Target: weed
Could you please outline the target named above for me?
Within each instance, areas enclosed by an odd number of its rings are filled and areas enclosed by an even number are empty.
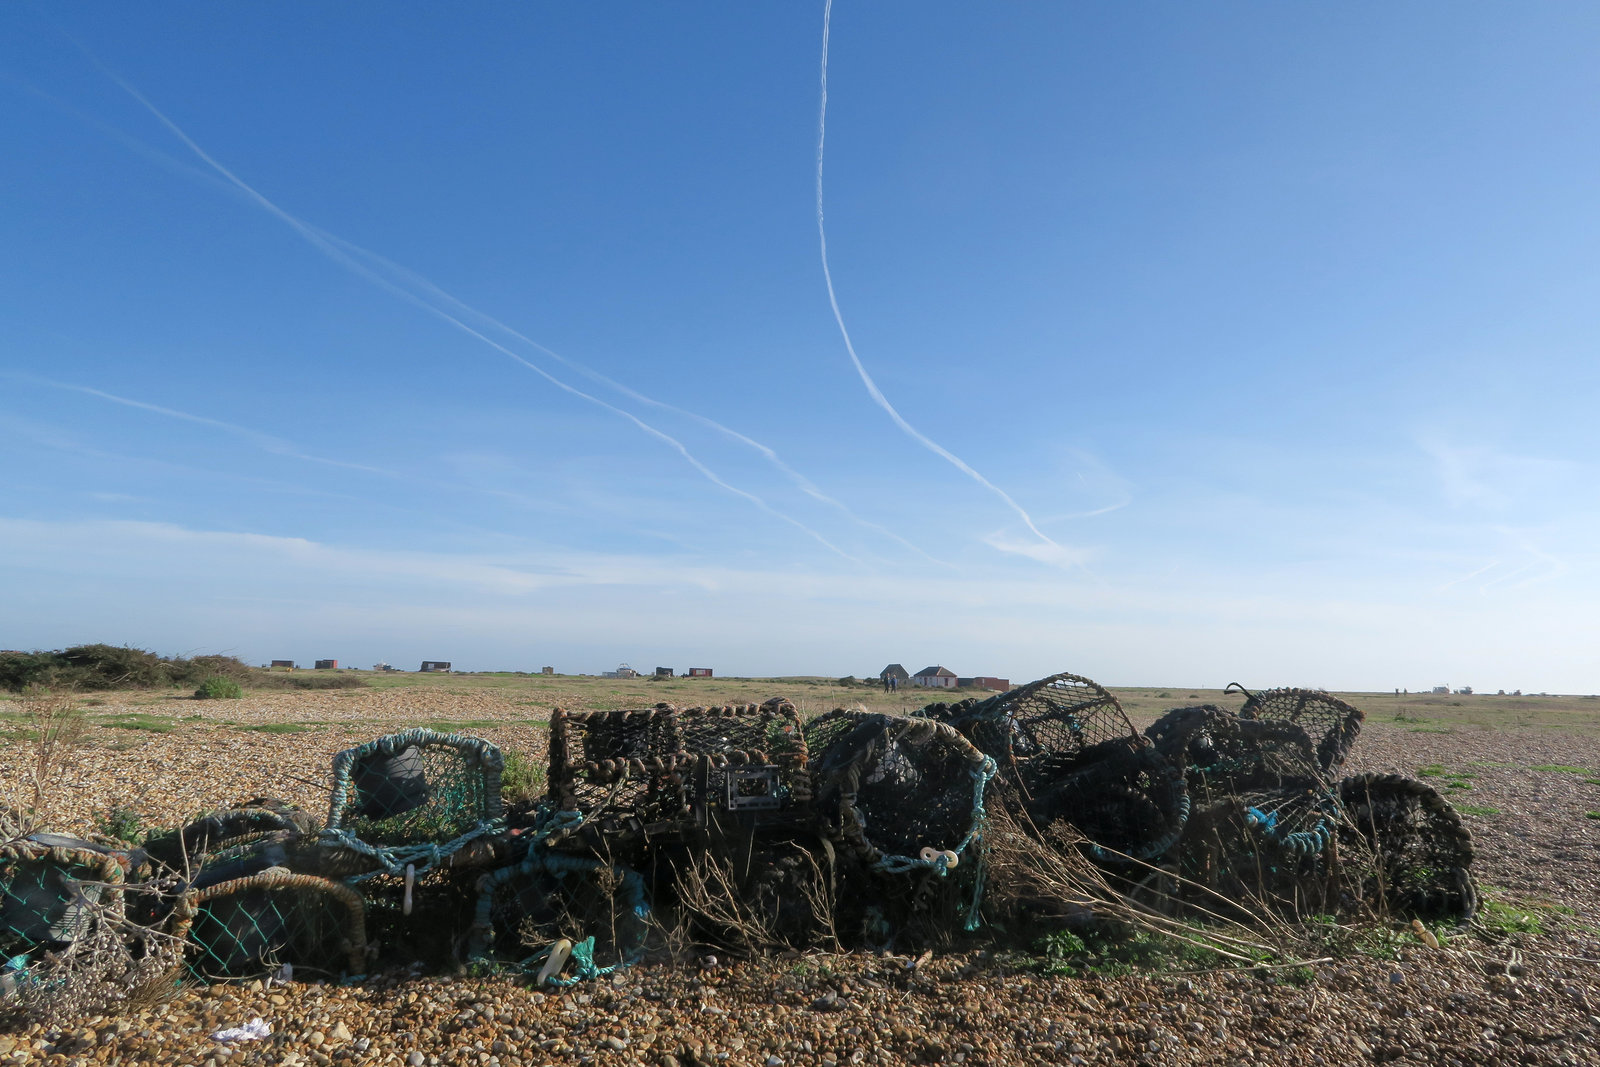
[[[101,814],[96,823],[96,829],[102,834],[131,845],[136,845],[142,842],[145,836],[142,816],[135,809],[118,803]]]
[[[1600,812],[1589,811],[1585,813],[1586,818],[1594,820],[1600,820]]]
[[[1585,778],[1582,784],[1600,785],[1600,778]]]
[[[1456,811],[1463,814],[1485,817],[1501,814],[1499,809],[1489,806],[1469,804],[1455,804]]]
[[[513,750],[504,750],[502,754],[504,759],[504,766],[501,773],[501,797],[504,804],[509,807],[533,802],[542,790],[545,776],[544,767]]]
[[[1501,936],[1509,936],[1515,934],[1528,934],[1541,935],[1544,931],[1543,923],[1536,908],[1521,906],[1509,900],[1486,898],[1481,905],[1476,920],[1477,924],[1487,932]]]
[[[298,723],[263,723],[265,724],[244,725],[235,728],[244,731],[257,732],[271,734],[289,734],[307,732],[311,727]]]
[[[1443,765],[1435,763],[1422,767],[1418,772],[1420,777],[1444,777],[1448,773]]]
[[[244,696],[242,689],[238,682],[226,678],[214,676],[204,680],[194,694],[196,699],[240,699]]]

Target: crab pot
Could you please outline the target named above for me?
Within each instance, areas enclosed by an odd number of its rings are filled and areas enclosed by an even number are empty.
[[[642,877],[630,868],[596,859],[539,849],[521,862],[484,875],[479,881],[472,952],[475,957],[515,962],[527,959],[539,949],[565,938],[575,944],[594,937],[593,964],[602,969],[635,961],[642,952],[648,932],[649,907]]]
[[[948,708],[941,716],[995,760],[1008,781],[1019,783],[1027,794],[1049,787],[1087,751],[1104,743],[1137,735],[1115,696],[1090,679],[1062,672],[974,704],[965,703]]]
[[[1340,833],[1346,855],[1362,857],[1366,864],[1359,890],[1364,902],[1377,913],[1469,920],[1477,911],[1478,894],[1470,869],[1476,852],[1471,833],[1447,799],[1429,784],[1397,775],[1364,774],[1345,778],[1337,786],[1348,817]]]
[[[497,747],[479,738],[415,729],[380,738],[336,755],[333,762],[335,783],[327,824],[330,830],[339,831],[374,847],[449,842],[501,814],[500,786],[503,758]]]
[[[188,944],[188,967],[196,978],[209,981],[250,978],[272,973],[286,963],[298,970],[331,977],[366,972],[365,909],[360,895],[345,885],[315,876],[291,873],[281,867],[188,891],[179,905],[180,928]]]
[[[1358,736],[1366,713],[1327,693],[1315,690],[1284,688],[1249,695],[1239,714],[1242,719],[1293,723],[1305,730],[1314,747],[1316,762],[1321,773],[1327,775],[1337,770],[1343,763]]]
[[[8,959],[64,949],[89,932],[102,908],[121,915],[124,870],[116,855],[73,838],[41,835],[34,839],[12,842],[0,847],[0,956]]]

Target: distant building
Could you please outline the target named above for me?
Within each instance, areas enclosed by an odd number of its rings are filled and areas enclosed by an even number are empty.
[[[892,679],[898,684],[910,682],[910,675],[904,667],[897,663],[891,663],[880,672],[880,681],[887,681]]]
[[[1004,691],[1011,688],[1009,680],[986,676],[976,676],[969,678],[957,678],[957,687],[964,688],[977,688],[995,691]]]
[[[452,672],[452,665],[450,661],[422,661],[420,671],[425,673],[442,672]]]
[[[674,670],[670,667],[656,667],[654,670],[654,676],[657,678],[674,678]]]
[[[602,677],[623,678],[634,678],[639,677],[639,672],[624,662],[616,670],[603,673]]]
[[[381,662],[374,664],[371,669],[375,672],[396,672],[398,669],[387,663],[388,662]]]
[[[912,680],[917,686],[937,688],[955,688],[957,680],[955,673],[941,666],[930,666],[917,673]]]
[[[553,675],[554,671],[552,666],[545,666],[541,668],[541,674],[546,675]]]
[[[687,671],[685,676],[693,678],[709,678],[713,677],[713,669],[708,667],[691,667]]]
[[[295,670],[295,664],[293,660],[279,659],[275,659],[270,662],[270,669],[282,669]]]
[[[337,659],[322,659],[314,661],[314,669],[319,670],[333,670],[338,669],[339,665]]]
[[[1456,689],[1456,695],[1473,695],[1473,689],[1469,685]]]
[[[1434,694],[1448,695],[1450,691],[1448,686],[1435,686],[1432,690],[1433,695]]]

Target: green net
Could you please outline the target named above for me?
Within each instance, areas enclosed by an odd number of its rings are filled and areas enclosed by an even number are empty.
[[[330,869],[347,869],[352,863],[369,865],[369,874],[399,874],[407,865],[426,870],[438,865],[472,841],[502,830],[501,773],[505,764],[498,748],[480,738],[415,729],[377,739],[334,756],[334,785],[326,829],[321,834],[325,850],[339,854],[323,858]]]
[[[186,893],[178,913],[186,921],[187,966],[196,978],[209,981],[249,978],[276,973],[287,963],[296,971],[332,977],[365,971],[365,909],[360,895],[340,883],[275,867],[251,875],[210,884]]]
[[[63,950],[86,935],[106,910],[121,913],[123,870],[116,856],[89,843],[55,835],[38,835],[37,839],[18,841],[0,846],[0,961],[33,957],[42,952]]]

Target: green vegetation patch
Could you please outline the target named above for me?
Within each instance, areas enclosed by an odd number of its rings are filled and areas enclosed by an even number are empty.
[[[244,691],[237,681],[228,678],[218,677],[211,677],[206,679],[196,690],[193,696],[197,699],[241,699]]]
[[[1464,814],[1482,817],[1487,817],[1500,814],[1500,809],[1490,806],[1461,803],[1454,805],[1457,812]]]
[[[286,723],[269,723],[237,726],[238,730],[271,734],[292,734],[310,731],[311,727],[300,723]]]
[[[1420,777],[1442,777],[1446,776],[1448,772],[1444,766],[1440,764],[1430,764],[1421,768],[1418,773]]]

